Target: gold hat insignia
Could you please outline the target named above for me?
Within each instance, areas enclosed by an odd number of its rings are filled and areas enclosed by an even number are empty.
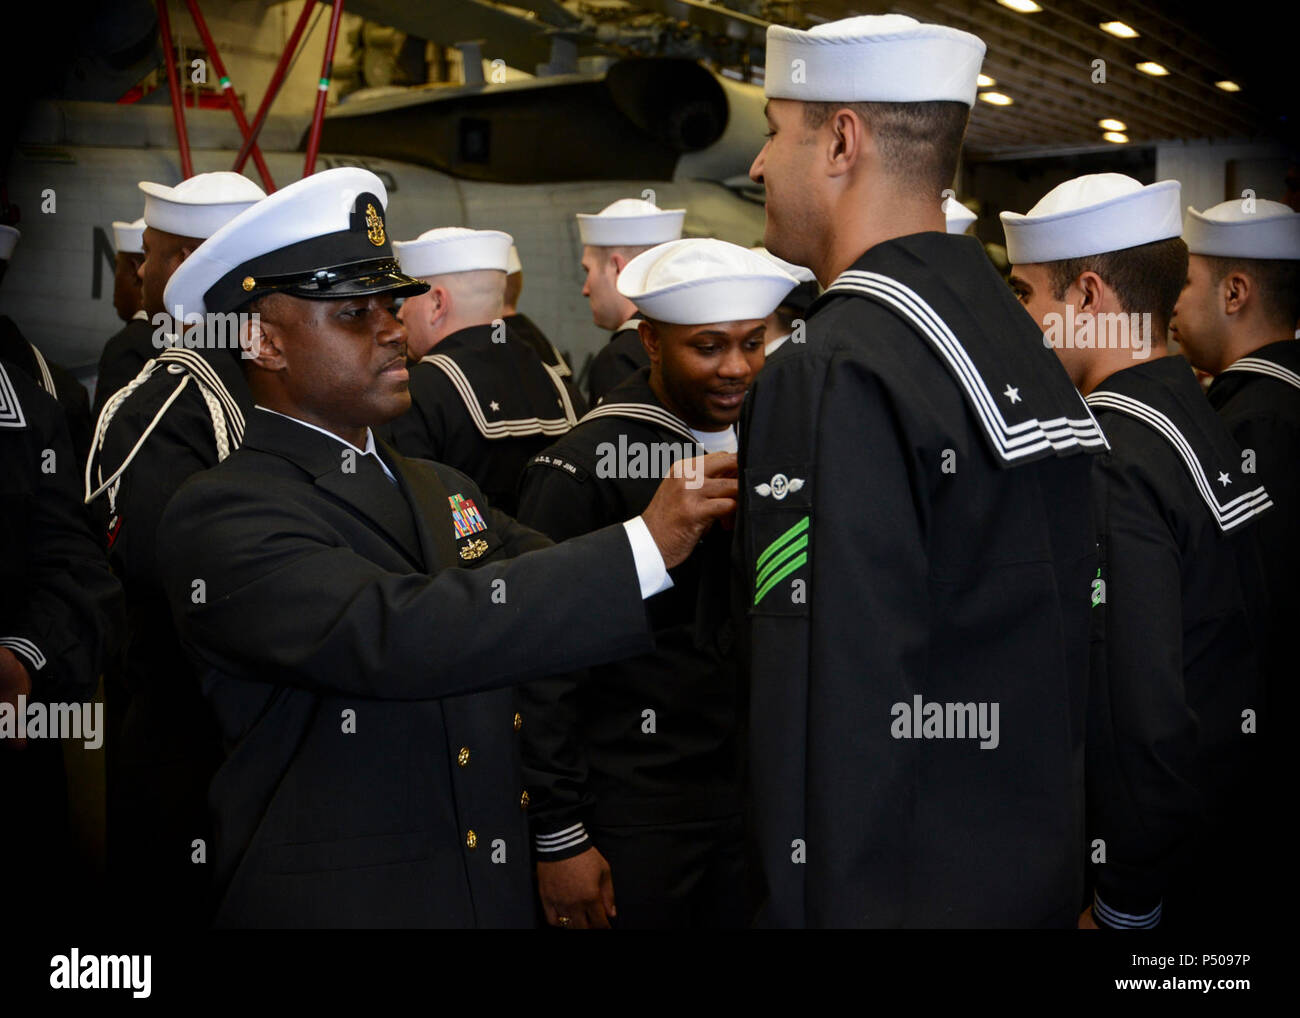
[[[383,221],[375,207],[372,203],[367,203],[365,214],[368,240],[376,247],[382,246],[385,242],[385,234]]]

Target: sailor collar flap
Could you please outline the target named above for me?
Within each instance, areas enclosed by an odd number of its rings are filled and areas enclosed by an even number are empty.
[[[421,362],[434,366],[446,376],[462,400],[473,424],[483,437],[490,440],[538,435],[564,435],[578,421],[571,400],[559,373],[518,339],[494,342],[491,333],[492,326],[480,326],[454,334],[438,346],[443,350],[423,357]],[[515,370],[510,378],[509,392],[494,392],[493,388],[500,385],[497,359],[504,356]],[[525,407],[532,414],[511,418],[504,417],[501,400],[508,395],[513,406]],[[560,410],[558,415],[550,413],[551,407]]]
[[[1114,373],[1086,398],[1091,408],[1121,413],[1150,427],[1174,449],[1215,522],[1224,533],[1241,525],[1273,506],[1268,493],[1253,473],[1244,473],[1242,453],[1206,401],[1186,362],[1180,357],[1166,357],[1158,361]]]
[[[830,285],[817,304],[838,295],[866,298],[892,311],[931,347],[957,383],[1000,466],[1012,467],[1047,457],[1100,452],[1108,447],[1101,429],[1026,315],[1010,303],[1000,321],[996,302],[987,298],[987,287],[1003,287],[991,266],[973,260],[986,258],[976,245],[963,245],[965,239],[936,234],[921,234],[877,245]]]

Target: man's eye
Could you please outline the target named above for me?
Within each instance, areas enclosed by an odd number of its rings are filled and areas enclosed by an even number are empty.
[[[709,356],[714,354],[718,351],[718,347],[711,345],[705,346],[696,346],[697,351],[703,355]]]
[[[773,129],[768,129],[764,134],[764,138],[770,139],[775,136],[776,131]]]

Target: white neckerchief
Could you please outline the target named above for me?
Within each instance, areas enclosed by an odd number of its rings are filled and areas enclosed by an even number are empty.
[[[725,430],[713,432],[705,432],[691,429],[692,434],[697,442],[705,449],[706,453],[723,452],[736,452],[738,448],[737,436],[735,426],[730,426]]]

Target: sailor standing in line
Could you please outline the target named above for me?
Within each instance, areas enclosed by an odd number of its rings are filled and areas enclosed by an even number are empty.
[[[1263,583],[1251,525],[1271,505],[1260,476],[1246,470],[1241,450],[1206,400],[1186,360],[1167,354],[1166,330],[1188,270],[1176,180],[1144,185],[1123,174],[1101,173],[1070,179],[1050,191],[1027,213],[1002,212],[1014,290],[1086,399],[1109,440],[1109,453],[1094,459],[1092,497],[1100,564],[1093,596],[1094,630],[1087,741],[1088,836],[1094,847],[1095,897],[1079,924],[1132,929],[1191,924],[1246,929],[1260,903],[1249,891],[1247,839],[1254,828],[1249,807],[1256,719],[1263,725],[1257,611]]]
[[[773,26],[767,32],[768,140],[749,173],[767,187],[765,247],[788,261],[809,266],[827,289],[811,308],[804,344],[779,348],[752,385],[740,425],[742,480],[736,552],[742,563],[750,638],[750,771],[757,836],[770,896],[759,921],[770,926],[1073,927],[1083,893],[1083,705],[1087,679],[1088,589],[1096,562],[1087,501],[1091,456],[1105,441],[1077,392],[974,238],[947,235],[940,195],[951,186],[985,46],[971,34],[890,14],[851,18],[802,31]]]
[[[0,356],[22,371],[63,407],[75,455],[79,464],[84,463],[91,436],[90,400],[84,386],[63,366],[47,359],[35,344],[26,339],[17,325],[6,315],[0,315]],[[0,284],[2,284],[13,252],[21,236],[21,232],[12,226],[0,225]]]
[[[266,195],[261,188],[243,176],[226,170],[195,175],[173,187],[153,182],[140,182],[138,186],[146,197],[146,214],[135,224],[113,224],[118,242],[130,244],[137,225],[142,227],[139,237],[142,316],[138,315],[106,345],[100,359],[100,373],[96,391],[94,420],[97,424],[102,409],[117,392],[135,379],[148,361],[156,358],[163,348],[166,336],[180,332],[170,322],[171,309],[164,308],[163,291],[172,273],[201,242],[238,211]]]
[[[392,244],[402,271],[429,284],[428,290],[405,300],[399,314],[408,331],[408,355],[411,359],[411,408],[380,433],[405,455],[442,462],[469,475],[502,512],[514,513],[518,480],[528,459],[575,424],[577,417],[561,377],[508,329],[503,318],[503,298],[511,237],[504,232],[450,227],[427,231],[416,240]]]
[[[674,588],[647,606],[655,636],[654,652],[519,687],[518,696],[529,719],[522,743],[541,902],[552,926],[567,916],[575,927],[659,928],[742,927],[750,920],[741,814],[740,683],[729,632],[724,640],[706,624],[726,610],[730,532],[714,530],[672,574]],[[521,483],[520,520],[558,541],[597,530],[645,508],[671,461],[736,448],[735,424],[746,389],[763,364],[764,319],[796,282],[768,259],[720,240],[687,239],[657,246],[632,260],[619,275],[618,288],[645,316],[638,325],[652,362],[620,384],[568,434],[531,460]]]
[[[99,358],[92,418],[96,420],[106,399],[131,380],[157,352],[152,343],[154,327],[144,307],[140,268],[144,261],[143,234],[146,225],[142,217],[132,222],[115,221],[112,225],[116,249],[113,303],[119,318],[126,324],[106,342]]]
[[[511,334],[529,345],[544,363],[555,369],[562,379],[578,417],[582,416],[587,410],[586,400],[582,397],[570,368],[563,356],[547,336],[529,317],[517,309],[523,286],[522,264],[516,246],[511,244],[508,257],[506,285],[503,303],[503,317]]]
[[[80,496],[80,469],[72,449],[65,413],[53,397],[11,363],[0,359],[0,782],[6,815],[0,846],[0,872],[6,875],[5,914],[28,930],[55,927],[72,917],[90,919],[98,895],[87,893],[93,874],[83,872],[70,833],[64,749],[59,738],[28,738],[20,751],[16,742],[37,704],[51,717],[52,705],[73,705],[79,721],[95,696],[101,672],[114,661],[124,633],[121,588],[111,572]],[[102,749],[103,729],[83,730],[84,745]]]
[[[251,401],[239,365],[238,337],[194,331],[158,350],[158,320],[171,323],[164,337],[181,330],[164,311],[164,285],[203,240],[265,195],[259,187],[237,173],[219,172],[194,176],[173,187],[145,181],[143,298],[154,329],[148,341],[150,363],[116,393],[99,392],[105,402],[97,421],[86,478],[86,500],[106,505],[108,557],[125,590],[129,631],[122,678],[130,701],[119,733],[109,748],[107,834],[109,879],[121,898],[122,914],[142,924],[171,920],[186,928],[205,925],[209,914],[207,867],[193,862],[194,841],[210,837],[205,793],[221,752],[215,725],[200,695],[197,674],[179,646],[162,588],[156,551],[157,531],[164,507],[185,478],[218,463],[239,445]]]
[[[1300,614],[1300,529],[1296,522],[1300,517],[1300,341],[1291,337],[1300,315],[1300,215],[1281,203],[1258,199],[1251,205],[1235,199],[1200,212],[1188,208],[1183,234],[1190,251],[1187,281],[1175,307],[1171,331],[1193,365],[1216,376],[1208,391],[1208,399],[1265,482],[1275,508],[1251,527],[1261,546],[1267,593],[1269,634],[1264,697],[1272,723],[1259,731],[1264,753],[1264,774],[1282,773],[1289,766],[1290,742],[1278,721],[1293,716],[1295,657],[1292,631]],[[1282,878],[1287,838],[1279,827],[1263,838],[1266,867],[1273,875],[1260,877],[1260,886]],[[1261,816],[1280,821],[1282,816],[1269,804],[1261,807]]]
[[[580,239],[583,246],[581,262],[585,277],[582,293],[589,300],[595,325],[612,333],[610,340],[591,360],[587,374],[588,403],[593,409],[613,387],[649,363],[636,326],[637,313],[634,305],[617,291],[616,280],[628,261],[655,245],[681,238],[685,209],[661,209],[644,199],[619,199],[596,214],[577,214]]]
[[[1300,531],[1295,522],[1300,516],[1300,341],[1292,338],[1300,314],[1300,214],[1277,202],[1257,199],[1249,212],[1238,199],[1198,212],[1188,208],[1184,234],[1190,252],[1187,279],[1175,309],[1170,331],[1194,366],[1216,376],[1208,391],[1209,400],[1243,450],[1251,450],[1253,465],[1265,482],[1276,509],[1261,518],[1256,529],[1263,547],[1273,633],[1272,675],[1282,678],[1287,660],[1292,658],[1290,629],[1300,617]],[[1288,683],[1271,691],[1284,695]]]

